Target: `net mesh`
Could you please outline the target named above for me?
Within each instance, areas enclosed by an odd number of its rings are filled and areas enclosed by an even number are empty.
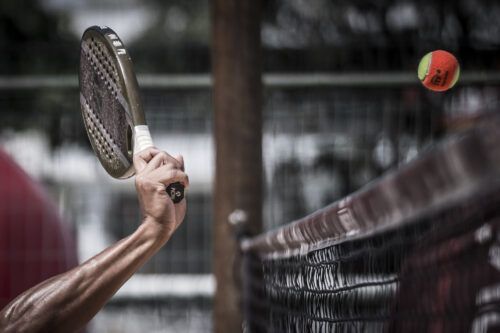
[[[242,242],[245,321],[247,331],[290,332],[491,332],[500,329],[500,189],[496,165],[499,156],[494,144],[496,135],[493,129],[498,123],[493,122],[440,146],[414,162],[338,203],[332,205],[302,220],[268,233]],[[346,211],[350,212],[348,223],[344,217]],[[433,179],[425,187],[426,179]]]

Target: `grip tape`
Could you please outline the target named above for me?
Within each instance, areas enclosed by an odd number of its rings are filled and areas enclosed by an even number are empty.
[[[134,127],[134,154],[136,154],[150,147],[153,147],[153,142],[147,125],[139,125]]]

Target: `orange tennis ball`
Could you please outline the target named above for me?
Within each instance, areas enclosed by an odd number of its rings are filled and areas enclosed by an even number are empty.
[[[427,53],[421,60],[418,67],[418,76],[424,86],[429,89],[435,91],[444,91],[454,86],[458,79],[460,72],[460,68],[457,59],[449,52],[441,50],[437,50]]]

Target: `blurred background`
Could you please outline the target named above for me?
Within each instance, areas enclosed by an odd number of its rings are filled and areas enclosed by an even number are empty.
[[[84,261],[135,230],[141,217],[132,180],[120,181],[108,177],[93,154],[82,123],[78,94],[79,39],[88,25],[107,25],[117,32],[130,51],[139,80],[148,123],[157,146],[172,153],[183,153],[191,183],[188,195],[189,207],[186,219],[169,243],[128,282],[88,326],[92,332],[203,332],[212,330],[212,303],[215,287],[212,271],[212,192],[215,160],[212,118],[211,41],[210,2],[206,0],[85,0],[0,1],[0,151],[0,170],[15,169],[14,160],[27,174],[0,172],[2,243],[29,243],[32,232],[41,235],[40,245],[20,254],[24,262],[61,260],[59,268],[30,272],[21,267],[9,272],[14,256],[1,255],[2,306],[25,285],[19,282],[23,274],[45,278],[75,263]],[[265,231],[288,223],[349,194],[386,172],[414,158],[435,142],[467,128],[498,107],[500,91],[500,21],[500,4],[494,1],[360,0],[275,0],[261,2],[261,35],[264,196],[263,218]],[[419,84],[416,71],[420,58],[434,49],[446,49],[458,58],[463,72],[456,87],[445,93],[433,93]],[[29,178],[42,185],[44,192],[37,197],[42,208],[34,213],[26,208],[26,195],[14,191],[17,185],[13,174],[37,188]],[[47,235],[51,219],[56,219],[61,238],[55,241]],[[34,253],[55,242],[54,258]],[[23,231],[18,233],[6,224],[19,222],[23,215]],[[31,229],[34,218],[41,227]]]

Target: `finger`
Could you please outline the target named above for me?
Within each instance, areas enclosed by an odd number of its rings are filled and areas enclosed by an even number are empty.
[[[156,155],[161,152],[160,150],[155,147],[150,147],[148,148],[143,150],[135,154],[134,157],[138,157],[148,162]]]
[[[185,171],[185,168],[183,156],[181,154],[177,154],[176,156],[175,154],[175,158],[178,162],[179,160],[180,166],[181,164],[180,169],[183,171]]]
[[[186,173],[178,169],[170,169],[165,166],[163,166],[153,171],[150,175],[151,179],[158,182],[163,184],[163,185],[167,186],[173,183],[178,182],[182,183],[184,185],[185,189],[189,189],[189,178]]]
[[[167,159],[167,155],[165,152],[161,151],[160,151],[148,162],[146,167],[145,170],[146,171],[150,172],[156,169],[162,165],[164,164]]]
[[[134,155],[133,158],[134,167],[137,173],[141,172],[147,165],[149,161],[154,158],[154,156],[158,154],[161,151],[154,147],[150,147]]]
[[[159,151],[151,160],[147,165],[145,169],[146,171],[150,172],[164,165],[169,167],[170,168],[174,168],[181,169],[182,166],[179,161],[178,161],[174,158],[163,151]]]
[[[177,157],[172,157],[171,155],[167,154],[168,156],[168,162],[164,164],[172,164],[173,167],[180,170],[184,171],[184,164],[183,157],[180,155],[175,156]]]
[[[157,155],[161,155],[157,158],[161,157],[161,162],[162,163],[158,164],[160,161],[156,160],[154,160],[154,164],[152,165],[153,169],[157,168],[162,165],[166,165],[170,167],[171,168],[179,169],[183,170],[183,164],[177,159],[173,157],[167,153],[163,151]]]

